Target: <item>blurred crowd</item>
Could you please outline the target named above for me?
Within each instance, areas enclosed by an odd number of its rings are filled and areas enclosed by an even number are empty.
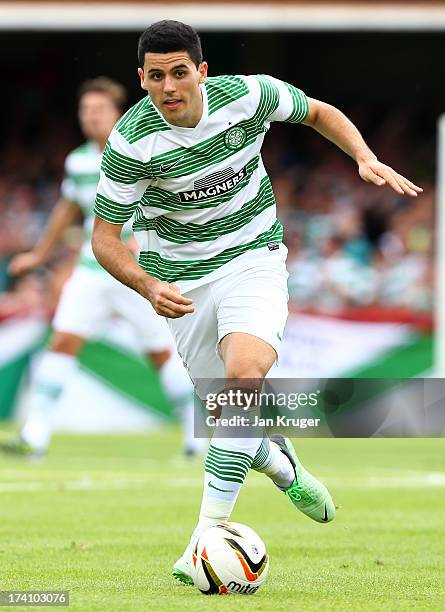
[[[373,308],[430,312],[433,306],[435,197],[434,183],[435,163],[435,142],[412,130],[415,119],[414,113],[399,111],[382,116],[367,136],[367,141],[382,161],[424,188],[423,194],[414,200],[406,196],[401,197],[388,187],[381,188],[361,181],[353,161],[323,139],[295,131],[295,137],[305,137],[304,146],[299,146],[298,140],[284,148],[279,138],[272,139],[271,146],[265,150],[265,162],[270,171],[279,210],[279,216],[285,227],[285,242],[288,248],[289,292],[294,308],[335,314],[356,309]],[[358,125],[364,122],[357,118]]]
[[[82,232],[80,227],[68,232],[48,267],[19,278],[11,278],[8,272],[8,264],[13,255],[30,249],[35,245],[45,226],[48,216],[58,197],[66,154],[78,144],[79,135],[74,125],[49,113],[41,115],[42,120],[38,130],[32,128],[25,130],[20,120],[11,118],[11,124],[17,127],[17,132],[10,130],[9,137],[0,148],[0,321],[10,315],[37,312],[49,317],[55,308],[63,283],[71,271],[81,244]],[[30,135],[29,139],[24,136],[25,131]]]
[[[280,125],[267,136],[263,159],[271,177],[278,205],[278,215],[285,227],[285,241],[288,247],[289,293],[293,305],[304,310],[338,313],[347,309],[371,306],[427,311],[432,310],[434,269],[434,139],[413,130],[415,116],[399,110],[383,116],[367,129],[367,140],[380,159],[424,188],[424,193],[415,200],[399,196],[387,187],[381,188],[364,183],[358,175],[353,161],[306,128]],[[57,118],[54,125],[46,125],[41,137],[30,146],[22,140],[10,138],[0,149],[0,319],[12,313],[34,311],[50,314],[54,308],[62,285],[73,265],[82,239],[80,227],[67,232],[64,241],[46,269],[19,279],[11,279],[7,272],[8,261],[14,254],[32,248],[44,227],[49,213],[57,198],[66,153],[78,144],[79,135],[70,123]],[[357,109],[350,114],[360,126],[364,121]]]

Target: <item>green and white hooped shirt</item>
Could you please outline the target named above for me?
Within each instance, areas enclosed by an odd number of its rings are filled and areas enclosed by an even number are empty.
[[[102,152],[99,146],[94,141],[87,141],[69,154],[65,161],[65,173],[61,188],[61,196],[66,199],[76,204],[81,208],[84,218],[83,228],[85,235],[79,258],[78,265],[107,273],[97,261],[92,250],[91,241],[94,218],[94,208],[102,158]],[[122,233],[123,237],[128,237],[132,234],[131,227],[127,226]]]
[[[102,155],[100,148],[97,144],[91,141],[87,141],[69,154],[65,161],[65,173],[61,188],[61,196],[66,199],[78,205],[81,209],[84,216],[84,240],[81,250],[78,265],[105,272],[95,258],[92,250],[91,241],[94,218],[94,205],[99,178]]]
[[[195,128],[182,128],[168,124],[147,96],[128,111],[114,127],[104,152],[94,214],[109,222],[119,224],[133,217],[133,229],[140,248],[139,263],[149,274],[161,280],[178,283],[183,289],[199,286],[225,273],[222,266],[240,256],[268,246],[273,250],[282,241],[283,227],[276,217],[275,197],[260,155],[264,137],[272,121],[302,122],[308,113],[308,103],[305,94],[294,86],[266,75],[222,76],[208,78],[201,87],[203,102],[203,116]]]

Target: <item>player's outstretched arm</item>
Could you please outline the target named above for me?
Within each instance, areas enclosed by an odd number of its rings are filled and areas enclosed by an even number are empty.
[[[388,185],[395,191],[401,195],[405,194],[415,198],[423,190],[390,167],[378,161],[377,157],[369,148],[358,130],[350,120],[338,109],[330,105],[309,97],[309,111],[303,123],[315,129],[326,138],[334,143],[357,162],[359,174],[364,181],[373,183],[378,186]]]
[[[61,197],[53,208],[44,232],[41,238],[35,247],[30,251],[25,253],[21,253],[13,257],[9,265],[9,272],[14,275],[23,274],[44,264],[50,256],[54,248],[60,240],[64,231],[74,223],[79,217],[81,213],[80,207],[76,204]]]
[[[178,318],[194,311],[191,300],[181,295],[179,288],[172,284],[155,279],[146,273],[135,260],[129,249],[122,241],[120,237],[123,224],[112,224],[96,216],[93,230],[92,243],[94,255],[100,264],[119,281],[133,289],[150,301],[155,311],[160,315],[170,318]]]

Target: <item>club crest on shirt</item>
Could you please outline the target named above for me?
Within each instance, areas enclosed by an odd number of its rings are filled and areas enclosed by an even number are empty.
[[[247,139],[247,131],[243,127],[235,126],[226,131],[224,138],[224,143],[227,148],[231,150],[237,150],[242,148]]]

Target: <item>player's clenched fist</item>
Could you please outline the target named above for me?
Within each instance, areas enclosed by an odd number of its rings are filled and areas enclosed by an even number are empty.
[[[180,290],[176,285],[161,281],[155,281],[151,282],[146,293],[146,297],[148,298],[157,314],[170,318],[178,318],[190,313],[194,312],[194,308],[191,306],[192,300],[181,295]]]

